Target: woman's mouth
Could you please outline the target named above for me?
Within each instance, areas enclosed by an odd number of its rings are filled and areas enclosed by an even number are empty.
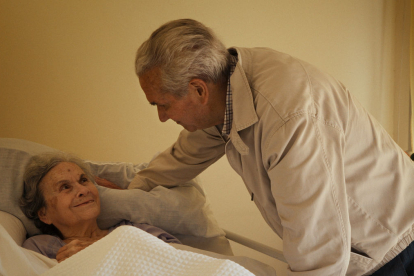
[[[94,202],[94,200],[90,200],[86,201],[77,205],[73,206],[75,207],[79,207],[84,206],[90,203]]]

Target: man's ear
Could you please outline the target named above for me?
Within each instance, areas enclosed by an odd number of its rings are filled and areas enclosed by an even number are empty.
[[[191,89],[189,90],[194,92],[196,97],[204,104],[207,103],[210,95],[209,87],[206,82],[200,79],[192,79],[189,84],[190,88]]]
[[[38,216],[41,221],[49,225],[52,223],[50,219],[48,217],[46,211],[46,207],[42,207],[38,212]]]

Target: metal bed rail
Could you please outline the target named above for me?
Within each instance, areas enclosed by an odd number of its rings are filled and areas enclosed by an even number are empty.
[[[230,231],[223,229],[223,230],[226,234],[226,238],[235,242],[253,249],[269,256],[286,263],[286,259],[285,259],[282,251],[273,248],[258,242],[252,240],[242,236]]]

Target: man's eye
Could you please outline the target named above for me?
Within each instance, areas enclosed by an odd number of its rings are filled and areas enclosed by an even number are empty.
[[[85,177],[84,177],[80,179],[80,183],[84,183],[89,181],[89,179]]]

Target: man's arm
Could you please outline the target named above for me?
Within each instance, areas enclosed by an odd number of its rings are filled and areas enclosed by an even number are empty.
[[[194,178],[212,164],[222,157],[225,152],[225,143],[221,137],[215,126],[207,129],[190,132],[183,130],[174,144],[151,161],[148,167],[138,173],[128,187],[128,189],[134,189],[136,188],[148,191],[157,186],[175,186],[188,181]]]
[[[289,275],[345,275],[349,264],[350,252],[350,227],[345,184],[343,157],[344,136],[340,129],[326,123],[322,120],[306,113],[292,118],[269,138],[268,147],[263,151],[269,153],[266,157],[269,165],[268,172],[271,183],[271,187],[283,228],[283,247],[284,255],[289,265]]]
[[[112,182],[111,182],[106,179],[101,178],[97,176],[95,176],[95,180],[96,184],[98,184],[100,186],[107,187],[105,188],[118,189],[124,189],[120,187]]]

